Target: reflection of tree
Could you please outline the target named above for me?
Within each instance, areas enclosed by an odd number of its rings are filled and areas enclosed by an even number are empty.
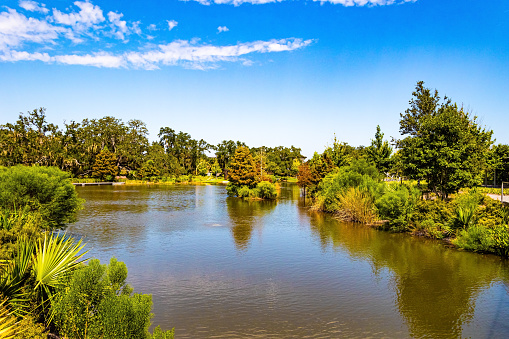
[[[277,204],[277,201],[248,201],[236,198],[227,198],[226,201],[228,214],[233,225],[231,229],[232,234],[237,250],[244,251],[248,248],[254,228],[262,226],[262,217],[273,211]]]
[[[436,241],[412,238],[403,234],[393,234],[374,230],[362,225],[343,224],[334,220],[328,215],[318,214],[309,215],[304,212],[300,216],[309,218],[312,230],[319,239],[324,249],[330,245],[336,248],[347,251],[353,257],[369,260],[377,272],[381,268],[387,268],[394,273],[394,279],[397,295],[397,304],[400,312],[408,322],[410,334],[415,337],[461,337],[462,327],[474,314],[476,296],[484,289],[501,276],[506,279],[509,275],[501,261],[494,257],[462,252],[445,248],[443,244]]]

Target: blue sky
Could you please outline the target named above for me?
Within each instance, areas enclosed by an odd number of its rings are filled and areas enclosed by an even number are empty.
[[[427,87],[436,88],[480,118],[483,125],[493,130],[498,143],[509,143],[509,7],[509,1],[439,0],[394,1],[390,0],[279,1],[263,0],[210,0],[188,1],[169,0],[123,1],[34,1],[2,0],[0,4],[0,124],[15,121],[19,113],[46,106],[49,121],[63,126],[63,122],[111,115],[123,120],[140,119],[146,123],[152,140],[156,139],[159,128],[167,126],[215,144],[224,139],[243,140],[250,146],[298,145],[308,157],[315,151],[321,152],[334,136],[354,146],[369,145],[379,123],[387,139],[399,136],[399,114],[406,109],[416,82],[422,79]]]

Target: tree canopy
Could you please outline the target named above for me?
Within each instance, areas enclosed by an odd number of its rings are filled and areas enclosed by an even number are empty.
[[[400,125],[402,134],[409,136],[397,142],[405,174],[414,179],[425,179],[430,189],[444,198],[464,187],[471,187],[481,183],[482,172],[486,164],[486,155],[491,143],[492,132],[480,127],[476,119],[446,98],[441,104],[437,90],[432,95],[430,90],[423,87],[423,82],[419,82],[413,94],[414,98],[410,101],[411,107],[401,117]]]

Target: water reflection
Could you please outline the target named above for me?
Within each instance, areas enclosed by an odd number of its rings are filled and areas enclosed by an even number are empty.
[[[309,219],[312,231],[319,240],[323,251],[332,246],[335,250],[346,251],[353,257],[369,261],[375,273],[386,267],[392,272],[397,296],[397,307],[408,323],[410,334],[414,337],[441,337],[446,338],[461,337],[464,326],[472,320],[476,306],[476,300],[480,292],[484,290],[494,283],[508,278],[508,271],[505,263],[500,258],[462,252],[447,248],[440,242],[422,239],[415,239],[405,235],[380,232],[361,225],[333,222],[330,216],[311,213]],[[301,216],[305,217],[309,214],[301,211]]]
[[[260,220],[274,210],[277,205],[277,201],[250,201],[237,198],[227,198],[226,201],[228,214],[232,224],[231,231],[237,250],[242,251],[246,251],[249,246],[254,228],[258,226],[259,231],[262,232],[263,222]]]

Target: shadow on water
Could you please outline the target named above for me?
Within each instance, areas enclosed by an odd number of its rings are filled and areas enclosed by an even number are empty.
[[[412,337],[448,338],[461,337],[465,326],[472,321],[478,295],[485,289],[496,283],[507,283],[509,275],[506,262],[498,257],[463,252],[446,247],[442,242],[426,239],[417,239],[404,234],[394,234],[378,231],[364,225],[334,221],[329,215],[300,210],[301,217],[308,218],[312,232],[318,239],[324,251],[331,247],[337,251],[345,251],[352,257],[369,261],[375,273],[386,268],[392,271],[397,298],[396,302],[400,313],[406,320]],[[498,307],[496,304],[488,307]]]

